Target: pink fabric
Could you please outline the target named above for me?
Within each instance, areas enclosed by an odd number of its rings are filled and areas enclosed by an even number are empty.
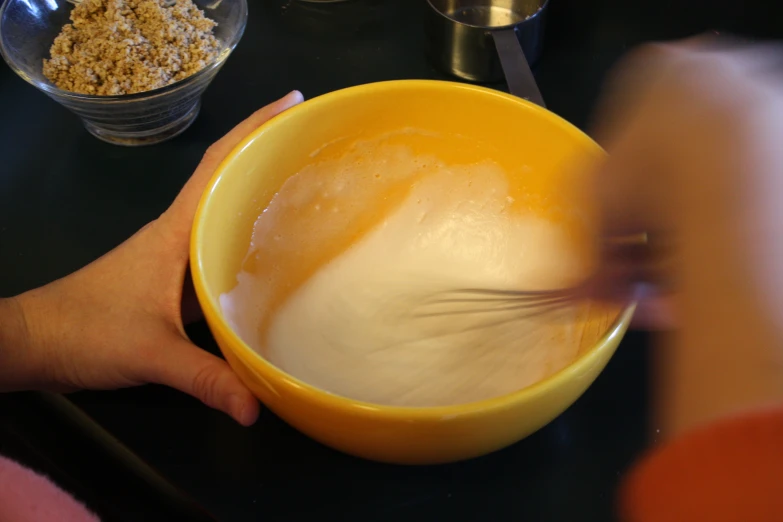
[[[99,522],[99,519],[82,505],[46,478],[12,461],[0,456],[0,522]]]

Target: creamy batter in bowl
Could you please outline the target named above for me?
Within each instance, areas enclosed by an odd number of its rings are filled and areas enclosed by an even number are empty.
[[[395,394],[359,397],[341,381],[339,365],[331,365],[323,380],[314,378],[283,353],[265,352],[265,336],[254,339],[237,321],[237,311],[229,308],[224,298],[237,288],[237,276],[243,271],[257,218],[292,177],[315,163],[323,155],[342,153],[353,144],[383,142],[384,146],[399,147],[412,156],[434,158],[447,165],[475,165],[489,160],[509,178],[509,202],[534,217],[558,225],[573,247],[569,254],[589,265],[594,234],[594,220],[586,188],[590,166],[604,156],[600,148],[585,135],[555,115],[515,97],[482,88],[447,82],[402,81],[358,86],[311,100],[270,121],[239,146],[218,170],[203,199],[194,224],[191,262],[197,292],[208,322],[227,360],[256,395],[287,422],[315,439],[344,452],[376,460],[400,463],[439,463],[474,457],[510,445],[547,424],[577,399],[599,374],[613,353],[630,320],[631,312],[594,307],[574,318],[572,327],[578,330],[574,356],[535,384],[520,383],[520,389],[505,389],[465,402],[435,398],[431,405],[412,406],[410,401],[395,402]],[[292,257],[278,269],[286,274],[312,273],[309,256]],[[250,313],[261,318],[275,307],[263,307]],[[302,329],[314,320],[302,316]],[[363,220],[369,213],[364,210],[356,215]],[[340,277],[339,265],[330,277]],[[426,378],[418,386],[426,388]]]

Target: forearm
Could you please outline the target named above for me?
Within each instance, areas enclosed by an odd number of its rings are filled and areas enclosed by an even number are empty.
[[[654,383],[655,417],[653,424],[658,441],[672,438],[706,423],[745,412],[783,404],[783,364],[780,340],[770,327],[761,321],[759,315],[753,316],[737,312],[735,317],[694,318],[674,342],[664,344],[655,351],[656,362]]]
[[[623,522],[672,522],[696,520],[721,520],[733,522],[759,522],[777,519],[783,508],[783,499],[778,492],[783,476],[783,459],[780,445],[783,436],[783,356],[779,326],[765,314],[765,305],[754,286],[743,284],[742,278],[730,276],[734,268],[728,263],[719,270],[723,283],[719,288],[706,278],[689,277],[689,290],[678,302],[682,326],[670,343],[661,343],[656,352],[653,434],[658,444],[631,474],[623,491],[620,515]]]
[[[672,279],[676,284],[675,309],[679,327],[671,339],[657,350],[655,393],[657,417],[653,427],[660,438],[672,438],[701,424],[746,411],[783,403],[783,324],[781,310],[783,287],[779,273],[780,256],[757,246],[783,245],[770,225],[780,221],[773,216],[760,214],[761,193],[781,194],[776,184],[769,185],[761,180],[778,178],[780,153],[763,154],[752,144],[758,137],[754,121],[738,116],[739,123],[732,126],[729,120],[717,119],[713,131],[696,122],[692,132],[703,137],[698,146],[684,136],[678,141],[681,145],[668,171],[676,179],[679,196],[666,199],[675,201],[672,221],[677,234],[678,246],[673,262]],[[709,173],[708,181],[699,173]]]

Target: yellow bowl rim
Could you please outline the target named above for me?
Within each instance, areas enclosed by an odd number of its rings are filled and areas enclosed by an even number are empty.
[[[551,122],[559,125],[589,141],[601,150],[595,142],[579,129],[557,115],[524,99],[489,88],[456,82],[436,80],[393,80],[366,84],[338,90],[307,100],[264,123],[235,147],[216,169],[201,197],[193,222],[190,249],[190,262],[192,277],[198,299],[208,323],[226,338],[235,355],[265,379],[286,387],[291,394],[303,396],[323,407],[349,414],[410,421],[422,421],[486,415],[493,411],[500,411],[553,392],[570,379],[576,379],[583,369],[591,366],[609,346],[614,337],[623,335],[632,318],[636,305],[632,303],[619,313],[617,318],[591,349],[582,354],[568,366],[543,380],[509,394],[474,402],[447,406],[417,407],[384,405],[360,401],[331,393],[306,383],[278,368],[246,344],[226,322],[216,301],[208,290],[199,254],[202,237],[202,224],[206,210],[225,170],[245,148],[275,125],[292,117],[298,112],[344,98],[376,91],[416,88],[460,89],[493,96],[526,106]]]

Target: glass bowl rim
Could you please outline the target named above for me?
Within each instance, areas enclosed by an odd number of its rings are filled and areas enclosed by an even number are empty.
[[[195,82],[221,66],[233,51],[243,36],[248,21],[248,5],[247,0],[238,0],[241,9],[239,25],[232,39],[227,41],[216,58],[199,71],[187,77],[172,84],[151,90],[125,95],[97,95],[77,93],[61,89],[50,83],[38,81],[30,77],[12,60],[4,42],[2,28],[2,23],[9,5],[19,0],[6,0],[0,7],[0,55],[12,70],[24,80],[47,94],[57,98],[64,98],[73,101],[104,103],[109,102],[120,103],[144,100],[165,96],[180,90]]]

